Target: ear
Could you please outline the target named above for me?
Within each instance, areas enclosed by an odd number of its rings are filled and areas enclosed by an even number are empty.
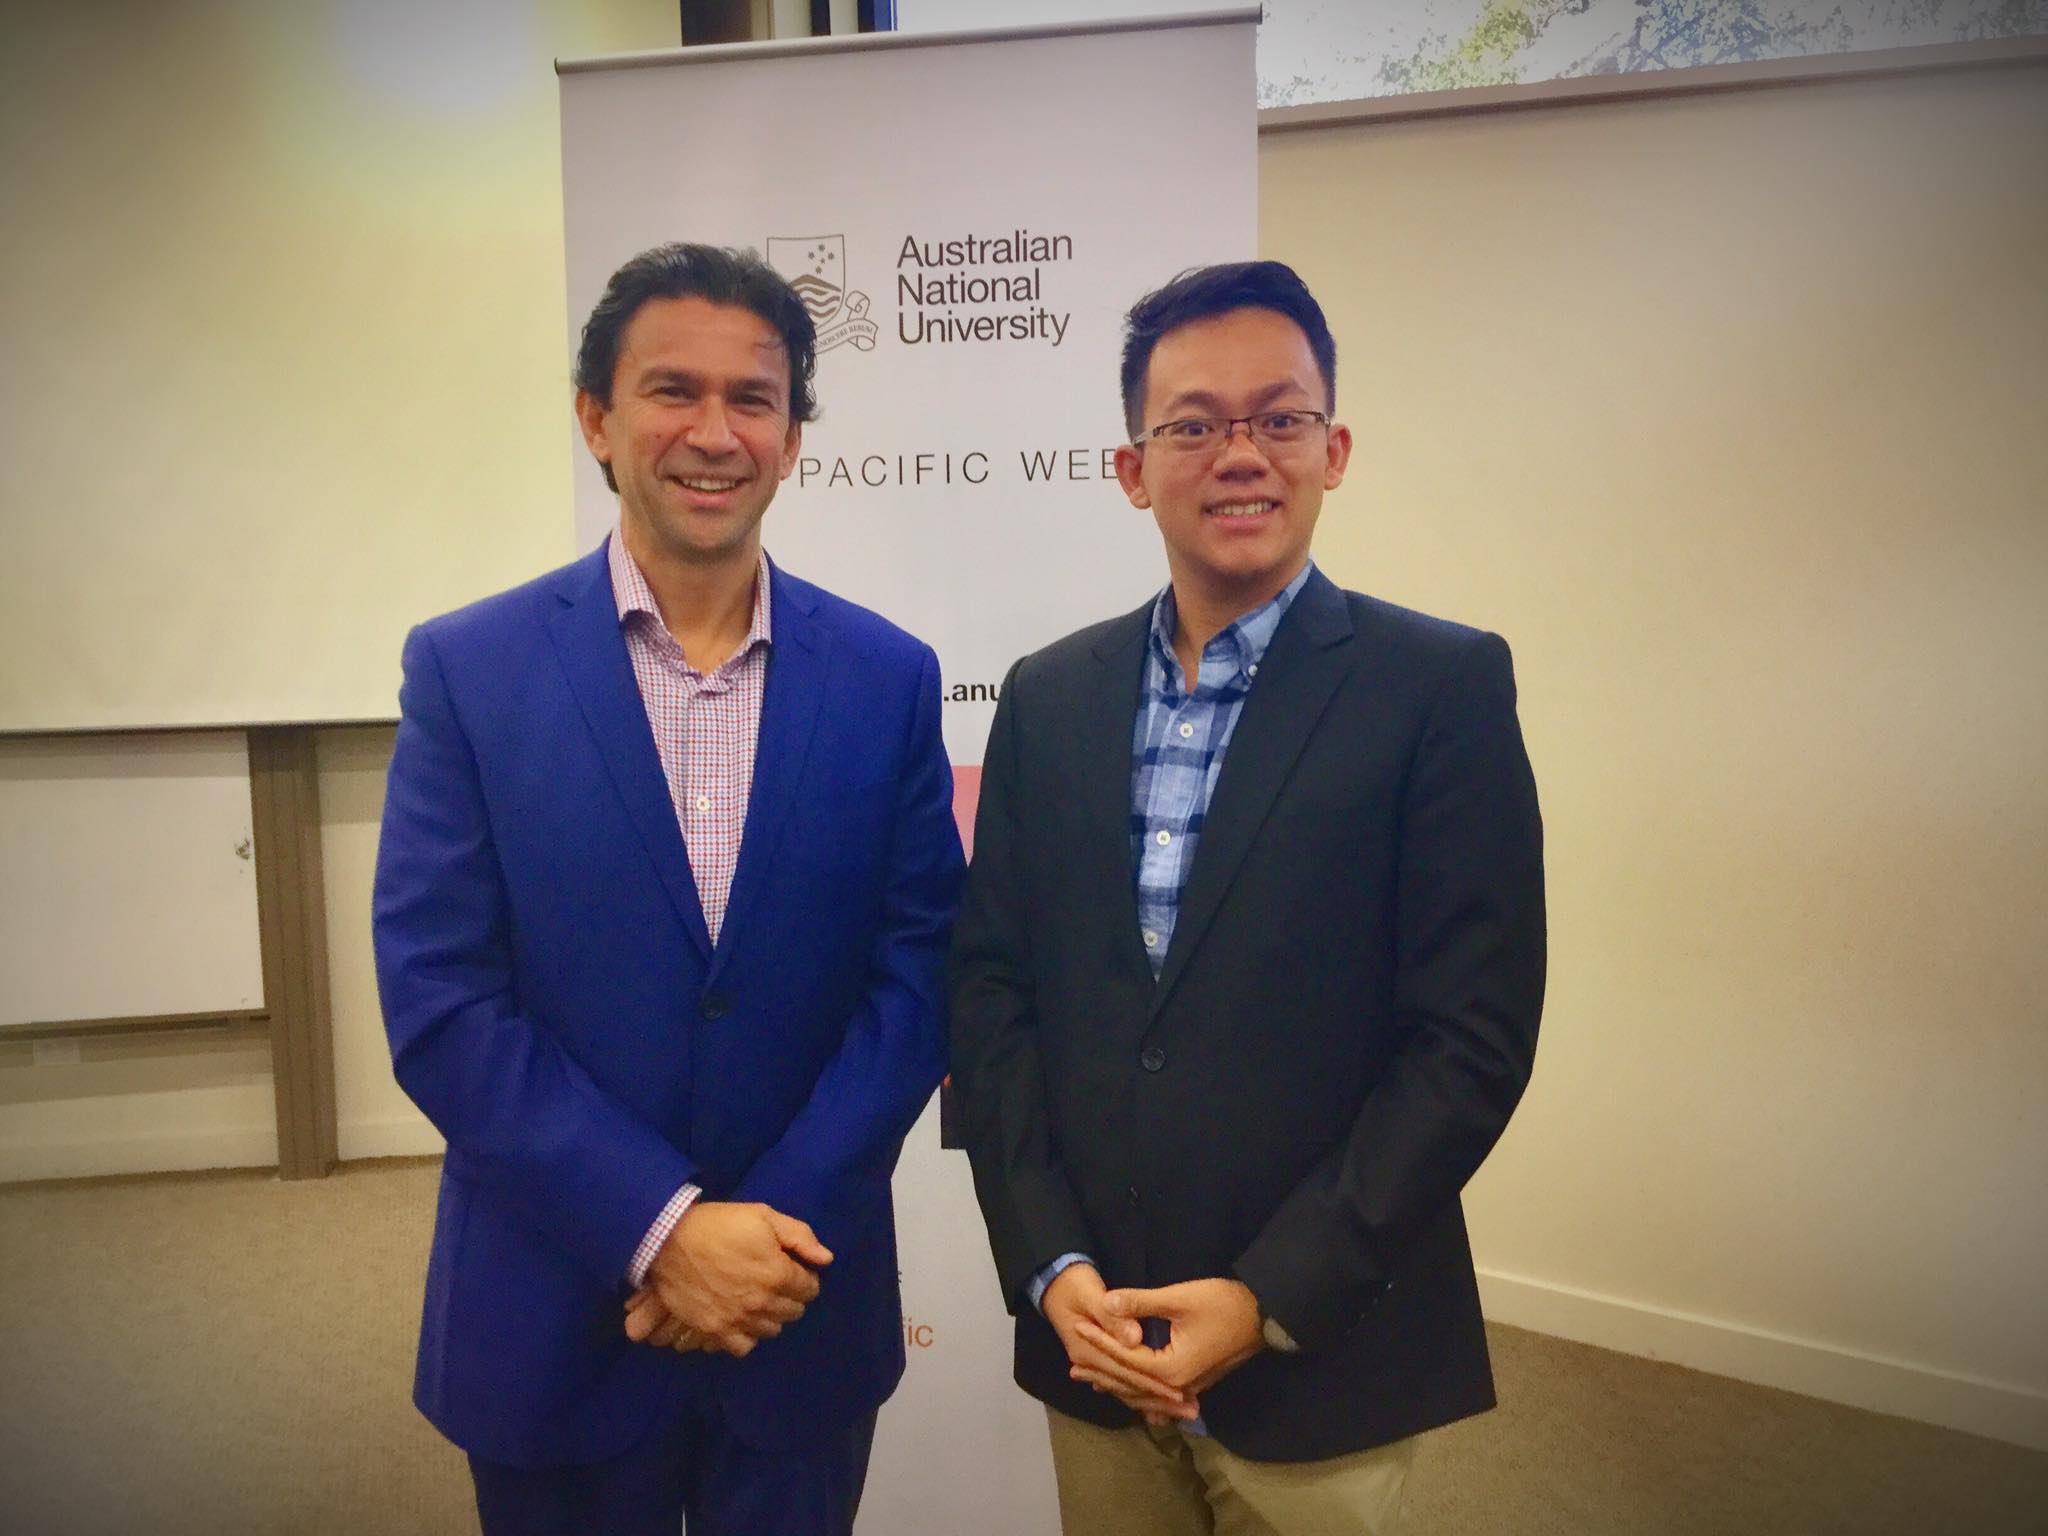
[[[608,465],[610,456],[606,426],[607,409],[589,391],[578,389],[574,398],[574,411],[585,442],[593,457],[601,464]]]
[[[1332,424],[1327,434],[1327,454],[1324,484],[1325,490],[1335,490],[1342,483],[1353,445],[1352,435],[1348,427],[1341,424]]]
[[[1142,480],[1144,458],[1142,449],[1126,443],[1116,448],[1114,461],[1118,481],[1133,506],[1145,510],[1151,506],[1151,498]]]
[[[778,476],[779,480],[786,480],[795,468],[798,462],[801,444],[802,424],[792,421],[787,431],[782,449]]]

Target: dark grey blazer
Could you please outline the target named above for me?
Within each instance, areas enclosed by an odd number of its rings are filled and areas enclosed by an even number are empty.
[[[1288,610],[1249,693],[1216,787],[1161,977],[1155,985],[1139,936],[1130,841],[1131,749],[1149,607],[1073,635],[1017,663],[1002,690],[987,752],[969,881],[951,956],[952,1072],[1005,1301],[1016,1314],[1016,1378],[1028,1392],[1073,1416],[1107,1425],[1132,1421],[1120,1404],[1070,1380],[1058,1338],[1022,1298],[1028,1277],[1064,1251],[1091,1253],[1112,1287],[1235,1274],[1302,1346],[1297,1356],[1264,1351],[1202,1397],[1208,1428],[1231,1450],[1260,1459],[1315,1460],[1380,1444],[1491,1407],[1494,1395],[1459,1192],[1499,1137],[1530,1073],[1545,975],[1540,813],[1516,717],[1511,655],[1500,638],[1342,591],[1316,572]]]

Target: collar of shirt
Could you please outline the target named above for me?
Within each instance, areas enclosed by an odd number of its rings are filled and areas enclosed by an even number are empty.
[[[1253,677],[1290,603],[1306,583],[1314,565],[1311,559],[1281,591],[1260,607],[1236,619],[1208,641],[1199,660],[1194,695],[1199,696]],[[1170,582],[1154,601],[1150,634],[1150,649],[1161,693],[1170,698],[1180,695],[1184,675],[1172,644],[1178,620],[1173,590]]]
[[[706,676],[681,658],[681,647],[666,627],[645,574],[625,548],[620,534],[616,528],[609,539],[608,562],[614,597],[622,627],[639,621],[656,643],[674,648],[674,659],[691,675]],[[764,551],[759,553],[752,616],[749,631],[739,647],[711,676],[723,674],[758,648],[772,645],[770,568]],[[645,615],[636,622],[634,615]]]

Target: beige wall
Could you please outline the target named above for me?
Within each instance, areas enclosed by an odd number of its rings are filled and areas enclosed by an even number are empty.
[[[1791,1383],[1882,1399],[1887,1360],[2011,1385],[1977,1404],[2048,1437],[2048,1201],[2048,792],[2048,70],[2033,68],[1268,135],[1262,150],[1262,251],[1296,263],[1328,303],[1340,346],[1340,409],[1360,438],[1349,481],[1324,512],[1318,556],[1342,582],[1500,630],[1513,642],[1547,822],[1553,965],[1544,1044],[1527,1104],[1468,1202],[1494,1311],[1632,1347],[1700,1355],[1695,1319],[1799,1341]],[[1739,1335],[1707,1343],[1708,1363],[1736,1371],[1766,1344]]]
[[[2035,1296],[2048,1265],[2048,1017],[2048,809],[2040,765],[2048,748],[2048,433],[2048,72],[2038,68],[1276,134],[1262,142],[1263,248],[1298,264],[1329,303],[1342,348],[1340,408],[1360,434],[1351,480],[1328,506],[1318,558],[1346,584],[1499,629],[1514,643],[1548,824],[1554,960],[1545,1043],[1528,1103],[1468,1201],[1491,1309],[1515,1321],[2048,1444],[2048,1332]],[[33,1066],[27,1046],[0,1044],[0,1177],[262,1161],[274,1151],[261,1038],[91,1043],[78,1066]],[[370,969],[366,915],[388,728],[325,730],[320,755],[341,1150],[348,1157],[431,1149],[435,1138],[388,1079]],[[560,485],[563,436],[488,432],[497,412],[472,390],[425,457],[460,464],[488,438],[501,475]],[[505,538],[536,549],[566,528],[566,497],[521,499]],[[350,390],[389,382],[383,363],[359,362]]]
[[[361,727],[320,732],[318,755],[336,1087],[338,1150],[342,1159],[438,1152],[442,1140],[401,1091],[393,1078],[379,1010],[369,928],[371,891],[386,772],[394,733],[390,727]]]

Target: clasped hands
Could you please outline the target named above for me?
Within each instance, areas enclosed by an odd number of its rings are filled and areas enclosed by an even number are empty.
[[[817,1270],[831,1263],[833,1257],[806,1223],[758,1203],[700,1201],[685,1213],[651,1263],[643,1286],[625,1301],[624,1332],[631,1341],[684,1352],[711,1351],[742,1357],[801,1316],[820,1288]]]
[[[1092,1265],[1075,1262],[1056,1276],[1041,1297],[1041,1310],[1068,1352],[1071,1377],[1118,1398],[1153,1425],[1199,1417],[1199,1395],[1264,1347],[1257,1301],[1250,1289],[1232,1278],[1207,1278],[1151,1289],[1108,1290]],[[1155,1349],[1144,1344],[1142,1319],[1164,1319],[1169,1330],[1165,1346]]]

